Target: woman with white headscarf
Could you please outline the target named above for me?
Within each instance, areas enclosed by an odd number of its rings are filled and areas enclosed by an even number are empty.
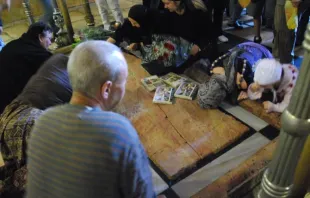
[[[231,49],[225,54],[217,58],[208,69],[211,75],[210,79],[206,80],[200,87],[198,91],[198,102],[201,107],[205,109],[216,108],[220,105],[220,103],[226,99],[232,104],[235,105],[240,101],[248,98],[247,93],[248,86],[253,82],[254,74],[253,67],[256,62],[264,58],[272,58],[272,55],[268,49],[261,45],[256,43],[250,42],[242,43]]]
[[[295,86],[297,80],[298,74],[298,69],[294,65],[288,64],[280,64],[277,60],[273,59],[261,59],[257,64],[254,75],[254,83],[251,84],[248,89],[248,95],[251,100],[261,99],[265,91],[271,90],[273,94],[273,98],[271,102],[269,101],[264,101],[263,104],[264,108],[268,113],[273,112],[283,112],[287,107],[290,101],[291,95],[292,95],[292,91]]]

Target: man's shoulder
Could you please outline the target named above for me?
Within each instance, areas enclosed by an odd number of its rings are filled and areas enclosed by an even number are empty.
[[[102,122],[107,124],[111,123],[115,123],[117,126],[121,126],[122,128],[127,127],[125,128],[132,127],[130,120],[127,119],[127,118],[120,114],[114,112],[108,111],[100,111],[102,112],[98,112],[98,114],[96,116],[97,118],[99,114],[100,116],[99,120],[100,119],[102,119]]]
[[[104,133],[105,133],[107,129],[113,131],[113,133],[117,136],[122,135],[120,136],[126,137],[130,139],[137,139],[138,137],[137,133],[130,120],[129,120],[125,117],[124,116],[114,112],[106,111],[102,111],[94,117],[95,124],[96,123],[98,123],[98,118],[99,116],[99,121],[100,123],[98,127],[101,127],[102,130],[99,130]]]
[[[48,108],[42,113],[38,120],[40,120],[40,118],[44,118],[42,119],[47,118],[53,116],[58,116],[56,115],[61,114],[67,111],[64,109],[65,108],[63,107],[67,105],[59,105],[60,106],[56,106]]]

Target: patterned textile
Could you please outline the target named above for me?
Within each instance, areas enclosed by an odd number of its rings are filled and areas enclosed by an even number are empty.
[[[198,104],[202,107],[200,108],[208,109],[213,108],[217,108],[219,104],[219,100],[221,102],[226,96],[227,94],[226,89],[227,91],[226,80],[226,76],[224,75],[212,75],[208,83],[205,83],[200,86],[198,98]],[[204,101],[209,101],[207,102]]]
[[[143,57],[142,61],[142,65],[149,64],[153,64],[154,66],[159,65],[157,64],[163,65],[166,67],[178,67],[188,59],[190,55],[191,50],[193,46],[193,43],[191,43],[179,37],[170,36],[166,35],[152,35],[152,44],[150,45],[145,46],[141,49]]]
[[[23,190],[25,186],[26,162],[26,153],[27,141],[30,135],[30,132],[35,120],[40,116],[43,111],[22,103],[16,100],[14,100],[11,104],[6,107],[3,113],[0,118],[1,144],[1,151],[3,159],[5,163],[4,167],[1,167],[0,181],[1,185],[0,193],[6,191],[16,191]]]

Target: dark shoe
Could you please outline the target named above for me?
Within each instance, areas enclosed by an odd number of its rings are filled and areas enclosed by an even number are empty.
[[[296,41],[295,46],[296,47],[300,47],[302,44],[302,42],[298,41]]]
[[[254,38],[254,42],[260,44],[262,42],[262,38],[259,36],[255,36]]]
[[[227,25],[230,27],[234,27],[236,29],[243,29],[243,27],[237,22],[233,23],[228,23]]]

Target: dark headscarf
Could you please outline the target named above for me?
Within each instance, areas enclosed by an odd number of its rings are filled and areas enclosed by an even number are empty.
[[[229,52],[230,55],[223,59],[221,61],[225,71],[225,75],[212,74],[210,80],[202,84],[198,92],[198,101],[199,105],[203,108],[217,108],[220,103],[227,97],[227,98],[232,104],[236,104],[239,93],[236,83],[237,71],[241,74],[243,73],[244,80],[246,81],[248,85],[253,82],[253,78],[254,72],[253,65],[260,59],[273,56],[265,47],[251,42],[247,42],[238,45]],[[244,73],[242,72],[243,68],[244,60],[246,60],[246,65]]]
[[[129,11],[128,16],[129,17],[133,19],[138,23],[139,23],[140,26],[145,26],[147,22],[148,16],[148,8],[143,5],[135,5],[131,7]]]

